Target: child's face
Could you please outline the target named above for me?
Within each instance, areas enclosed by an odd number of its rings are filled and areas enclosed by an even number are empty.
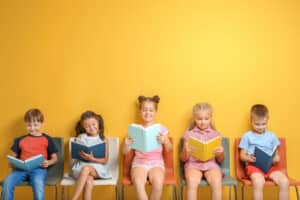
[[[154,103],[150,101],[146,101],[145,103],[144,101],[140,111],[141,116],[142,120],[146,123],[151,123],[155,120],[154,119],[156,112],[155,105]]]
[[[206,110],[201,110],[197,112],[194,115],[194,120],[196,125],[200,130],[204,130],[210,127],[211,121],[211,115],[210,111]]]
[[[89,119],[85,119],[83,122],[83,127],[88,135],[97,135],[99,132],[99,125],[98,121],[94,118],[87,118]]]
[[[268,122],[268,118],[266,117],[258,117],[252,116],[251,123],[252,128],[255,133],[261,134],[265,132],[267,127]]]
[[[41,122],[36,121],[32,121],[30,122],[25,122],[27,131],[28,131],[30,135],[40,135],[41,133],[41,128],[43,123]]]

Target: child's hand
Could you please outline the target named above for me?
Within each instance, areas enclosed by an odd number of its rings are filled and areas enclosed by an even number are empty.
[[[186,152],[187,156],[190,156],[191,153],[195,151],[195,149],[191,147],[190,147],[188,143],[186,143],[184,147],[184,151]]]
[[[223,146],[218,146],[220,147],[215,148],[214,152],[215,156],[218,156],[224,152],[224,150]]]
[[[130,145],[134,143],[134,140],[130,137],[126,137],[125,139],[125,143],[126,145]]]
[[[165,143],[167,140],[168,139],[166,133],[165,135],[161,133],[159,133],[157,137],[157,139],[161,144],[165,144]]]
[[[80,156],[85,160],[92,161],[94,158],[92,151],[89,155],[89,153],[85,153],[84,151],[80,151]]]
[[[43,168],[48,168],[49,167],[49,163],[48,160],[44,160],[46,161],[42,162],[40,166]]]
[[[248,162],[252,163],[256,161],[256,157],[253,155],[249,155],[251,154],[247,155],[247,162]]]
[[[273,164],[279,162],[280,160],[280,158],[278,154],[276,154],[273,159],[272,162]]]

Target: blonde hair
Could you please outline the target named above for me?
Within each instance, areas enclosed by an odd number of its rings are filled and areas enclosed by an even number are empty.
[[[205,102],[200,102],[202,103],[198,103],[193,106],[192,111],[193,116],[194,116],[200,111],[204,111],[204,110],[209,112],[211,117],[212,117],[213,113],[213,109],[211,105],[210,104]],[[192,121],[190,125],[189,130],[193,129],[196,125],[195,121],[193,118]],[[211,121],[211,125],[210,123],[211,128],[215,130],[215,126],[214,126]]]

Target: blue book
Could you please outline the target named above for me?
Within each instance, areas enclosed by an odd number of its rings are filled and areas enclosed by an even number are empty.
[[[105,156],[106,147],[106,143],[105,142],[101,143],[94,144],[92,145],[88,145],[76,142],[77,141],[72,141],[71,144],[71,151],[72,159],[76,159],[87,162],[89,161],[84,159],[80,156],[80,152],[82,151],[86,153],[92,153],[95,158],[104,158]]]
[[[21,160],[9,155],[7,155],[7,160],[8,158],[9,163],[19,170],[30,171],[39,167],[40,167],[41,163],[44,162],[44,158],[43,155],[39,154],[40,155],[34,156],[32,157],[23,161],[24,160]]]
[[[161,147],[161,143],[158,142],[157,137],[161,130],[161,128],[160,124],[155,124],[146,128],[140,125],[136,124],[132,124],[128,126],[128,133],[129,137],[133,139],[133,144],[130,145],[130,148],[138,150],[144,152],[148,152],[157,148]]]
[[[254,155],[257,161],[252,164],[254,165],[260,169],[265,173],[267,173],[269,170],[271,168],[273,159],[276,153],[276,149],[273,151],[271,155],[268,154],[259,148],[255,146]]]

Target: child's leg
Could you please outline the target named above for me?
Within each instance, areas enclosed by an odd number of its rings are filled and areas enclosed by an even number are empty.
[[[83,191],[83,200],[91,200],[92,198],[92,190],[94,185],[93,184],[94,177],[92,176],[88,176],[88,177],[85,184]]]
[[[135,167],[131,169],[131,179],[135,188],[138,200],[146,200],[148,199],[147,194],[145,189],[145,185],[147,180],[147,170],[145,168],[141,167]]]
[[[264,176],[260,173],[252,173],[250,176],[251,182],[252,180],[253,190],[253,199],[256,200],[262,200],[263,198],[263,188],[265,181],[265,180]]]
[[[95,178],[97,177],[97,173],[95,169],[92,166],[86,165],[82,167],[80,173],[79,178],[78,178],[76,183],[75,192],[73,196],[72,200],[77,200],[79,198],[80,194],[82,191],[85,185],[87,180],[88,180],[89,176],[91,176]]]
[[[32,187],[34,195],[34,200],[44,200],[44,199],[45,181],[47,173],[47,171],[46,169],[38,168],[30,172],[29,181],[29,182]]]
[[[152,186],[152,192],[150,198],[150,200],[159,200],[161,198],[163,186],[165,174],[163,169],[160,167],[155,167],[149,170],[149,181],[151,182]]]
[[[284,174],[280,171],[275,171],[270,174],[269,178],[275,182],[279,187],[280,188],[279,195],[279,200],[288,200],[289,198],[289,181],[285,174]]]
[[[27,175],[27,172],[23,171],[15,170],[7,176],[3,184],[3,190],[4,200],[13,200],[14,198],[14,192],[15,186],[21,182],[26,179]]]
[[[205,172],[204,175],[211,188],[212,200],[221,200],[222,198],[222,173],[220,169],[213,169]]]
[[[195,200],[197,199],[197,195],[198,187],[203,175],[201,171],[197,169],[193,168],[187,168],[183,171],[185,171],[185,177],[187,184],[187,199],[190,200]]]

